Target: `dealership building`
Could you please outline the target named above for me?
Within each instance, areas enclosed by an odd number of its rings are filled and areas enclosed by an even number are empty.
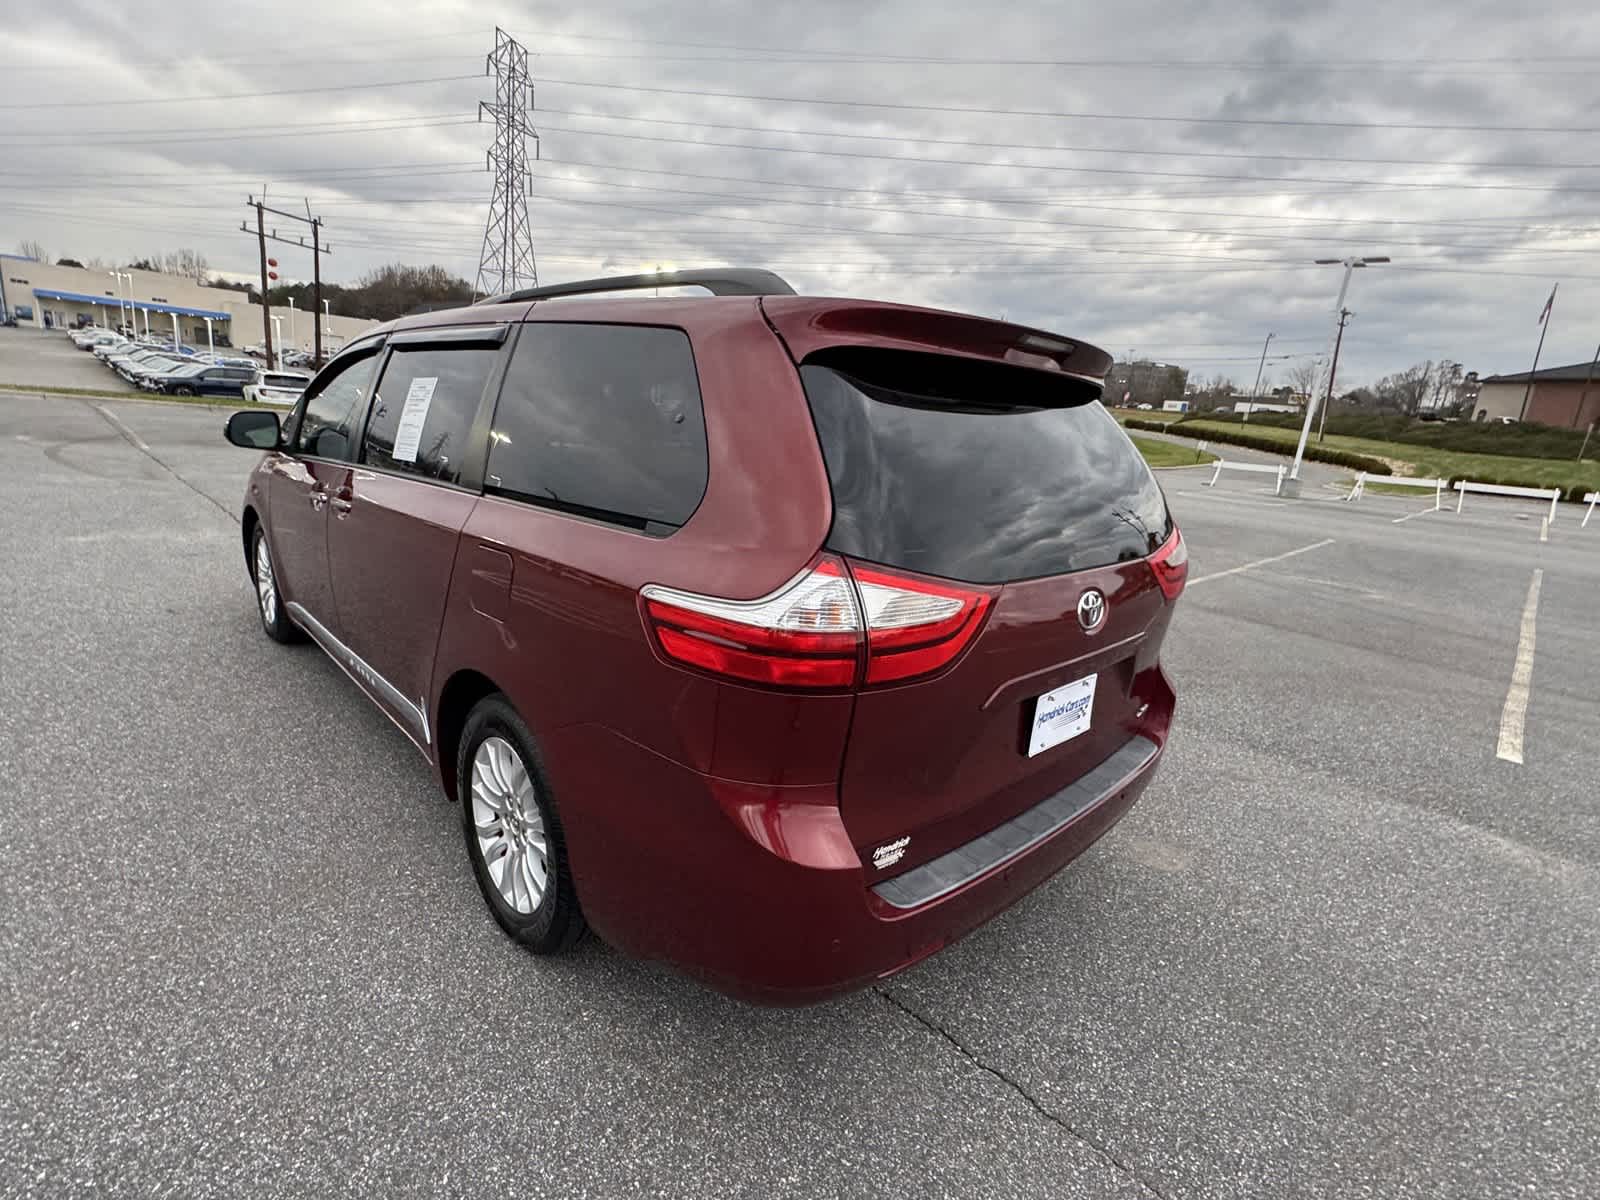
[[[1479,420],[1510,419],[1568,428],[1586,428],[1591,422],[1600,421],[1600,372],[1590,361],[1571,365],[1513,374],[1491,376],[1482,380],[1473,415]]]
[[[262,342],[264,332],[261,307],[245,292],[207,286],[185,277],[144,270],[99,270],[50,264],[13,255],[0,255],[0,317],[40,329],[74,328],[87,323],[112,328],[126,324],[202,348],[213,342],[238,346]],[[312,313],[287,306],[273,306],[274,345],[312,350],[314,338]],[[378,323],[370,320],[334,315],[324,320],[325,354]]]

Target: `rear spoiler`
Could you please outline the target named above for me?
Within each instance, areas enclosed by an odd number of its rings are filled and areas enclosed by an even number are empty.
[[[831,347],[860,345],[952,354],[1061,373],[1102,386],[1113,357],[1098,347],[1057,334],[972,315],[870,301],[789,297],[768,295],[759,300],[768,321],[798,364],[815,351]]]

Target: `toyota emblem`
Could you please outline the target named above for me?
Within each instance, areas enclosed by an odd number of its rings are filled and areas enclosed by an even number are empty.
[[[1094,633],[1103,625],[1106,615],[1106,602],[1103,593],[1097,589],[1091,588],[1082,593],[1077,603],[1077,615],[1080,625],[1085,632]]]

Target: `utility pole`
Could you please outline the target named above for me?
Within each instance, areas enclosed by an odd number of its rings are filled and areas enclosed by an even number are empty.
[[[1336,318],[1344,311],[1344,304],[1353,270],[1375,264],[1389,263],[1390,259],[1386,256],[1355,256],[1343,259],[1328,259],[1314,260],[1317,265],[1342,265],[1344,269],[1343,277],[1334,308]],[[1305,447],[1317,405],[1318,389],[1314,384],[1307,398],[1306,411],[1289,479],[1294,481],[1292,488],[1286,486],[1286,493],[1295,496],[1299,495],[1299,475]]]
[[[1243,417],[1244,422],[1248,422],[1251,409],[1259,397],[1259,389],[1264,367],[1264,361],[1271,341],[1276,334],[1270,331],[1266,336],[1258,368],[1258,372],[1252,390],[1250,400]]]
[[[1572,424],[1575,429],[1582,417],[1587,400],[1590,385],[1594,376],[1597,363],[1600,363],[1600,344],[1598,346],[1587,371],[1583,389],[1580,395],[1580,400],[1574,415]],[[1593,424],[1591,421],[1591,433]]]
[[[531,177],[528,167],[527,142],[530,135],[534,140],[534,158],[538,159],[538,136],[528,120],[534,101],[527,49],[497,26],[494,50],[486,57],[486,73],[496,77],[496,94],[494,102],[479,102],[479,121],[487,111],[495,118],[495,140],[486,157],[487,166],[495,175],[473,298],[538,284],[532,230],[527,211],[527,197]]]
[[[323,331],[324,309],[320,273],[320,230],[321,220],[317,219],[312,222],[314,282],[314,369],[320,369],[323,362]]]
[[[270,365],[274,363],[268,282],[268,273],[263,203],[251,199],[256,212],[256,225],[259,245],[261,300],[263,310],[264,350],[266,362]]]
[[[1326,416],[1332,401],[1334,384],[1342,338],[1342,332],[1353,313],[1347,309],[1341,309],[1339,323],[1329,375],[1327,391],[1320,418],[1318,440],[1323,441],[1325,437]]]
[[[261,250],[262,293],[268,362],[273,362],[270,311],[267,293],[268,280],[267,275],[266,241],[270,240],[312,251],[315,295],[318,302],[314,316],[314,323],[317,366],[321,362],[322,318],[320,268],[320,256],[333,254],[331,247],[322,244],[320,240],[321,218],[312,216],[307,198],[305,215],[267,207],[263,201],[251,196],[248,201],[257,211],[257,234]],[[311,226],[312,241],[308,244],[303,236],[292,239],[278,236],[275,229],[269,234],[265,231],[263,213],[267,212]]]

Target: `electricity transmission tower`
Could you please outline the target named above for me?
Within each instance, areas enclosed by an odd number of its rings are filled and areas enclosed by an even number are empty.
[[[495,177],[474,293],[484,295],[537,284],[533,237],[527,210],[527,195],[530,183],[527,142],[532,135],[535,159],[538,155],[538,137],[528,118],[534,104],[527,49],[497,26],[494,51],[486,58],[486,73],[496,76],[496,96],[493,102],[480,102],[479,121],[487,111],[496,122],[495,140],[486,157]]]

